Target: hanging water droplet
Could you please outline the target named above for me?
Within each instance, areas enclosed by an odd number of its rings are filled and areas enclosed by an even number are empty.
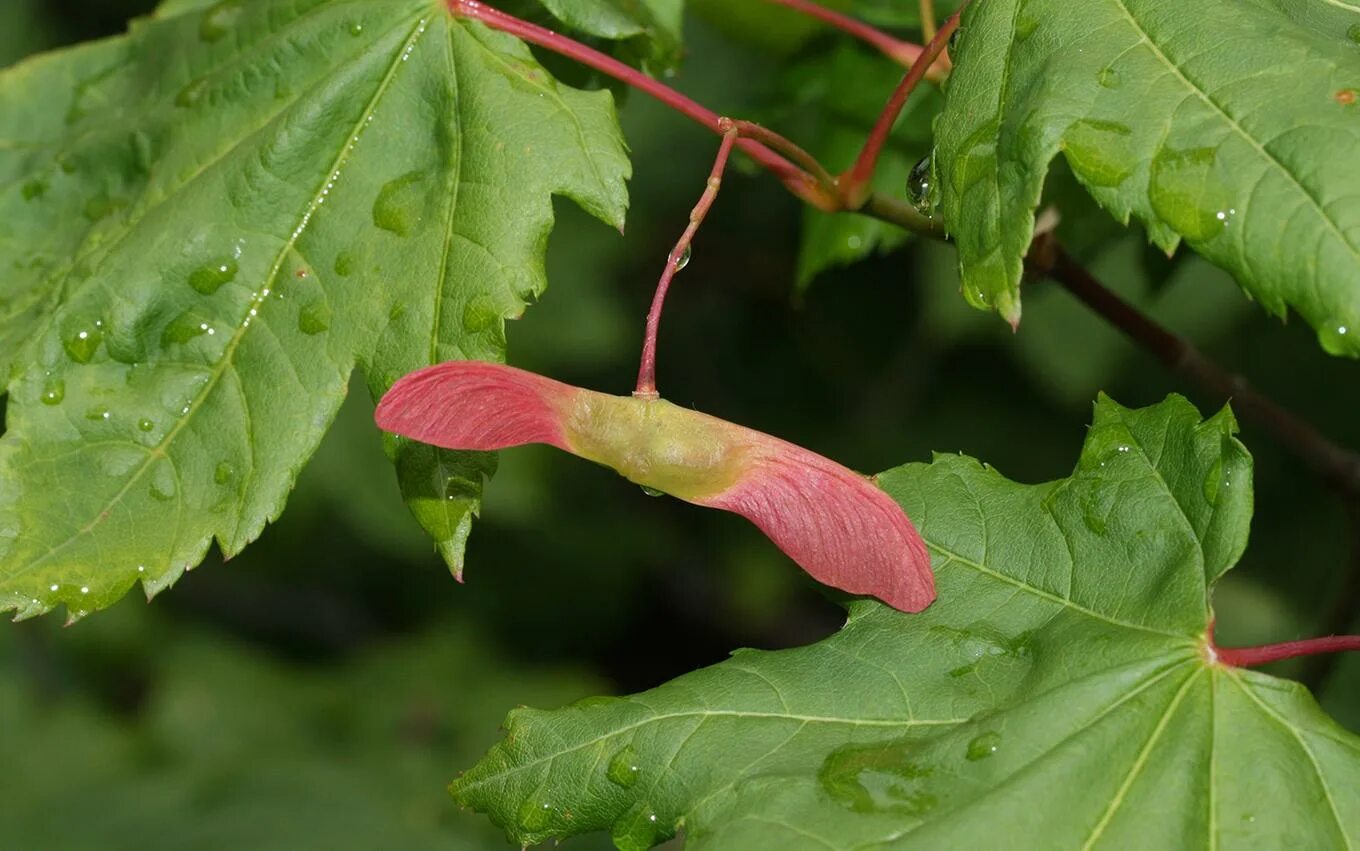
[[[624,788],[632,787],[636,782],[640,773],[640,767],[637,762],[637,754],[631,746],[626,746],[615,754],[610,760],[606,769],[606,776],[614,783]]]
[[[1350,333],[1350,328],[1346,323],[1336,320],[1325,320],[1318,325],[1317,335],[1320,343],[1324,350],[1333,355],[1347,355],[1354,354],[1360,346],[1360,341],[1357,336]]]
[[[928,213],[931,207],[931,199],[933,160],[933,154],[927,154],[912,167],[907,180],[906,190],[909,200],[917,210],[923,213]]]
[[[644,486],[640,486],[644,494],[653,497],[660,497],[666,495],[663,491],[643,485]]]
[[[970,761],[978,761],[990,757],[996,753],[1001,742],[1001,735],[994,731],[988,731],[977,736],[968,743],[966,751],[966,758]]]
[[[40,399],[43,404],[51,406],[58,405],[63,401],[65,394],[65,383],[61,378],[49,377],[45,382]]]
[[[674,268],[677,272],[684,269],[690,261],[692,253],[690,245],[686,245],[679,256],[673,261]]]
[[[216,292],[221,286],[235,279],[238,271],[238,265],[235,259],[231,257],[225,257],[210,262],[193,271],[190,275],[188,281],[191,287],[198,292],[205,295],[210,295]]]

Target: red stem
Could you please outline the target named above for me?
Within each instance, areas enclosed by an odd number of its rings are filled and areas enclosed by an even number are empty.
[[[732,149],[739,139],[739,129],[736,123],[726,118],[719,118],[719,125],[726,129],[703,193],[690,215],[689,224],[667,258],[667,262],[657,286],[647,318],[640,367],[634,397],[648,399],[658,398],[655,377],[655,365],[659,324],[662,311],[672,278],[685,265],[693,237],[716,198],[721,184],[721,179]]]
[[[591,67],[648,94],[715,133],[724,134],[720,118],[717,114],[682,94],[620,61],[555,32],[517,18],[473,0],[446,0],[446,5],[454,16],[476,19],[487,25]],[[742,138],[736,144],[760,165],[776,176],[794,195],[820,209],[832,211],[840,208],[837,199],[812,176],[756,139]]]
[[[909,97],[936,59],[946,48],[949,38],[958,27],[960,15],[967,4],[966,2],[946,20],[927,44],[889,99],[867,139],[855,163],[841,178],[841,194],[845,207],[856,210],[864,204],[870,193],[870,184],[882,150]]]
[[[1360,636],[1328,636],[1324,637],[1242,648],[1214,648],[1218,661],[1234,667],[1251,667],[1291,658],[1346,651],[1360,651]]]
[[[910,67],[923,51],[922,47],[896,38],[864,22],[806,0],[768,0],[811,17],[816,18],[876,48],[885,55],[904,67]],[[947,59],[932,69],[938,79],[947,71]]]

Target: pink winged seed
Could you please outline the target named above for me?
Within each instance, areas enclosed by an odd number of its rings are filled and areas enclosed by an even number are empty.
[[[811,451],[748,428],[722,422],[733,443],[747,447],[737,479],[720,492],[688,501],[742,515],[754,524],[815,579],[851,593],[871,595],[902,611],[919,612],[932,602],[936,593],[925,543],[898,504],[865,477]],[[474,361],[457,361],[425,368],[400,379],[382,399],[374,416],[381,429],[450,449],[494,450],[532,442],[546,443],[579,455],[571,445],[564,426],[578,398],[604,396],[508,366]]]

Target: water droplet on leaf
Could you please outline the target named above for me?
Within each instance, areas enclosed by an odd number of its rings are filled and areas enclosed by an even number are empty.
[[[165,345],[185,343],[208,332],[209,327],[200,316],[192,311],[188,311],[175,318],[165,329],[162,335],[162,344]]]
[[[103,336],[100,327],[102,323],[96,323],[92,325],[79,327],[73,330],[63,341],[64,348],[71,359],[79,363],[89,363],[102,342]]]
[[[677,272],[684,269],[690,261],[692,253],[691,246],[686,245],[679,256],[674,262],[674,268]]]
[[[517,816],[518,825],[525,833],[538,833],[544,830],[551,820],[553,812],[551,805],[539,794],[534,794],[525,800],[519,809]]]
[[[334,270],[336,274],[342,277],[348,277],[353,273],[356,263],[355,255],[347,251],[342,251],[337,256],[334,265]]]
[[[225,257],[208,263],[192,272],[188,279],[191,287],[198,292],[205,295],[210,295],[235,278],[238,271],[238,265],[235,259],[230,257]]]
[[[652,488],[644,485],[640,487],[644,494],[653,497],[660,497],[665,495],[664,491]]]
[[[111,414],[108,408],[104,406],[94,406],[86,411],[85,418],[92,421],[105,421],[110,419]]]
[[[207,79],[202,77],[191,81],[180,90],[175,99],[175,105],[184,108],[190,108],[197,104],[201,98],[207,86]]]
[[[137,426],[140,431],[145,432],[151,432],[155,427],[155,422],[148,418],[142,418],[138,420]]]
[[[1074,170],[1090,184],[1105,187],[1116,187],[1128,178],[1143,157],[1132,152],[1132,129],[1124,123],[1094,119],[1082,119],[1071,125],[1063,135],[1063,147]]]
[[[306,306],[299,311],[298,322],[298,329],[306,335],[313,335],[321,333],[329,329],[332,316],[332,311],[329,303],[322,301],[317,301]]]
[[[364,31],[364,27],[362,23],[355,22],[349,25],[349,31],[350,35],[356,37],[360,36]]]
[[[1231,207],[1228,189],[1218,174],[1215,148],[1203,147],[1179,151],[1163,148],[1151,162],[1148,194],[1155,212],[1166,223],[1189,240],[1204,241],[1219,235],[1224,229],[1225,221],[1217,216],[1218,211]]]
[[[231,481],[235,474],[234,466],[229,461],[223,461],[217,464],[214,474],[214,481],[220,485],[224,485]]]
[[[223,0],[210,8],[205,14],[200,24],[199,34],[201,39],[206,42],[211,43],[218,41],[235,25],[237,19],[243,10],[241,0]]]
[[[42,197],[46,192],[48,188],[47,182],[41,179],[36,178],[25,182],[21,189],[21,193],[24,200],[29,201]]]
[[[1122,86],[1122,80],[1118,72],[1111,67],[1107,67],[1098,72],[1097,79],[1098,84],[1103,87],[1109,89],[1114,89]]]
[[[423,172],[413,171],[386,183],[379,192],[375,200],[372,212],[374,224],[379,228],[402,237],[409,236],[420,222],[418,206],[421,196],[418,185],[425,177]]]
[[[637,754],[631,746],[625,746],[610,759],[606,769],[606,774],[609,780],[624,788],[632,787],[636,782],[640,773],[640,767],[637,762]]]
[[[616,848],[620,851],[645,851],[655,846],[659,831],[658,819],[651,807],[642,802],[638,802],[625,812],[611,828],[611,837]]]
[[[968,743],[966,751],[966,758],[970,761],[977,761],[988,758],[995,754],[999,747],[1001,740],[1000,734],[994,731],[988,731],[977,736]]]
[[[49,377],[44,384],[43,390],[40,399],[43,404],[51,406],[57,405],[61,403],[65,396],[65,385],[64,380],[54,377]]]
[[[1360,44],[1360,23],[1358,23],[1350,26],[1347,31],[1347,36],[1355,43]]]
[[[177,485],[173,467],[168,460],[163,459],[155,465],[151,475],[151,481],[149,491],[152,497],[159,501],[168,501],[174,498],[177,492]]]

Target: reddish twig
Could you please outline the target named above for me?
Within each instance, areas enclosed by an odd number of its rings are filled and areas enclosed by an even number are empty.
[[[854,164],[840,179],[841,199],[846,209],[858,209],[863,206],[870,193],[870,185],[879,157],[895,123],[911,94],[924,76],[927,69],[944,51],[950,37],[958,26],[961,13],[966,6],[966,1],[939,29],[925,47],[889,99],[865,142]]]
[[[735,121],[720,117],[719,123],[724,129],[723,137],[704,191],[689,217],[689,223],[669,255],[655,292],[646,320],[644,341],[636,388],[632,396],[649,399],[658,398],[655,377],[655,367],[658,331],[661,314],[672,278],[687,264],[694,235],[717,197],[725,167],[734,144],[738,142],[740,131]]]
[[[717,114],[668,86],[617,60],[563,35],[520,19],[473,0],[445,0],[452,15],[479,20],[486,25],[579,62],[617,79],[651,96],[716,133],[723,134]],[[773,174],[797,197],[822,210],[838,210],[837,199],[811,175],[757,139],[744,137],[736,144],[760,165]]]
[[[1360,651],[1360,636],[1330,636],[1242,648],[1213,648],[1218,661],[1233,667],[1252,667],[1292,658],[1349,651]]]
[[[768,0],[803,14],[820,20],[845,33],[863,41],[904,67],[910,67],[924,50],[921,46],[901,40],[866,23],[808,0]],[[948,59],[942,57],[927,71],[927,77],[936,81],[942,79],[948,72]]]

